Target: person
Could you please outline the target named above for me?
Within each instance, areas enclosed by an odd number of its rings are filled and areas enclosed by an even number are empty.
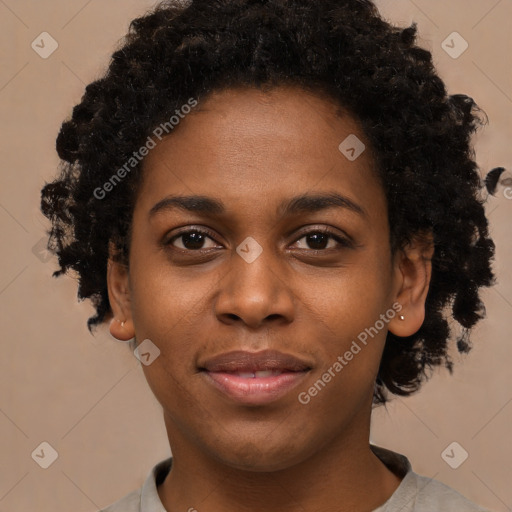
[[[494,285],[494,247],[484,209],[483,187],[471,145],[471,135],[486,122],[485,114],[467,94],[449,94],[433,66],[431,53],[416,45],[416,24],[401,29],[384,20],[370,0],[194,0],[190,2],[165,1],[131,22],[128,34],[113,55],[106,74],[86,87],[84,96],[59,131],[56,147],[63,164],[59,175],[42,189],[41,210],[52,223],[48,246],[60,259],[55,277],[73,269],[79,276],[78,296],[92,301],[97,314],[88,320],[89,331],[109,321],[111,336],[129,342],[162,409],[172,455],[151,469],[143,486],[105,508],[104,512],[214,512],[274,510],[286,511],[465,512],[484,510],[441,482],[415,474],[406,456],[369,443],[371,411],[394,395],[406,396],[418,390],[435,367],[453,368],[448,351],[453,343],[462,354],[471,350],[470,330],[485,314],[479,288]]]

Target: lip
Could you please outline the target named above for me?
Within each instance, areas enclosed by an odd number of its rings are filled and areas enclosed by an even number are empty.
[[[202,363],[199,368],[208,383],[228,397],[232,401],[248,405],[261,405],[273,402],[284,396],[301,383],[311,369],[311,365],[307,362],[292,355],[273,350],[267,350],[259,352],[234,351],[218,355]]]
[[[204,369],[210,372],[250,372],[271,370],[301,371],[312,368],[309,363],[290,354],[280,352],[276,350],[266,350],[258,352],[251,352],[239,350],[220,354],[212,358],[208,359],[203,363],[199,365],[200,369]]]

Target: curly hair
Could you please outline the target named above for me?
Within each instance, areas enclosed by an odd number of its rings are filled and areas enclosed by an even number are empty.
[[[420,233],[431,232],[434,242],[431,280],[425,306],[425,321],[414,335],[400,338],[388,332],[374,391],[373,404],[385,404],[390,393],[406,396],[419,389],[435,367],[443,365],[452,373],[449,345],[455,340],[459,353],[471,350],[470,329],[486,314],[478,289],[496,283],[491,264],[496,249],[489,235],[481,191],[483,187],[470,138],[487,120],[485,114],[467,94],[448,95],[443,81],[436,73],[430,52],[416,45],[416,23],[401,29],[384,20],[371,0],[194,0],[190,2],[165,1],[134,21],[114,52],[104,77],[89,84],[69,119],[63,122],[55,144],[61,161],[59,177],[42,188],[41,211],[52,222],[47,249],[58,255],[60,269],[52,275],[57,276],[71,269],[78,273],[78,299],[91,299],[97,313],[87,321],[89,331],[112,315],[108,297],[106,276],[109,242],[117,249],[116,259],[128,264],[133,209],[143,174],[140,162],[110,193],[107,200],[99,200],[93,192],[133,155],[152,131],[192,96],[200,101],[213,91],[231,87],[270,88],[288,84],[331,98],[356,117],[370,142],[377,172],[387,197],[392,255]],[[460,333],[454,335],[453,320]]]

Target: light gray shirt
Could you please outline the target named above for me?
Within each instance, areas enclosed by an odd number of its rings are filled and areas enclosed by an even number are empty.
[[[417,474],[412,471],[411,464],[405,456],[377,446],[370,445],[372,450],[387,467],[394,473],[403,478],[399,486],[387,501],[372,512],[490,512],[471,502],[456,491],[440,482]],[[157,488],[164,480],[171,468],[172,458],[168,458],[160,462],[152,468],[141,488],[134,491],[99,512],[167,512],[158,495]]]

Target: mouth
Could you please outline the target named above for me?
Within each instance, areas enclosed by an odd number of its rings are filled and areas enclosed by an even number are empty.
[[[291,390],[300,384],[312,368],[311,364],[290,354],[286,354],[276,351],[267,350],[255,353],[240,351],[225,353],[207,360],[198,367],[207,382],[231,401],[247,405],[261,405],[273,402],[288,394]]]

